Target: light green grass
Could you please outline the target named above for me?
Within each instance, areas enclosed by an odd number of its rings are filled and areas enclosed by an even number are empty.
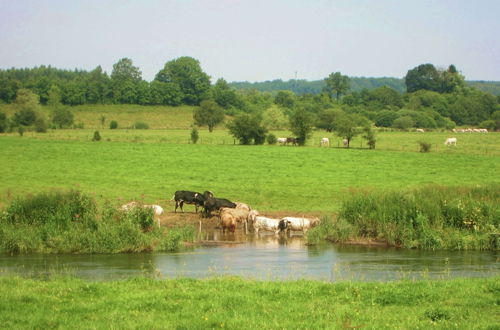
[[[43,281],[14,277],[0,278],[0,324],[6,328],[114,328],[118,329],[129,328],[203,329],[216,328],[243,329],[338,329],[347,328],[384,329],[497,329],[500,325],[498,314],[499,278],[477,279],[461,279],[434,281],[405,281],[386,283],[363,283],[353,282],[331,283],[304,280],[285,282],[264,282],[228,277],[199,280],[188,279],[160,280],[141,278],[119,281],[94,283],[72,278],[51,279]]]
[[[6,202],[9,196],[42,191],[52,188],[76,188],[100,198],[127,200],[144,196],[145,202],[153,202],[163,206],[168,210],[173,209],[173,203],[169,201],[176,190],[212,191],[218,196],[248,203],[254,207],[263,210],[283,210],[332,212],[337,210],[346,191],[360,189],[395,189],[432,184],[456,186],[499,183],[500,164],[498,157],[464,154],[400,152],[330,148],[222,145],[205,145],[154,143],[96,142],[42,140],[14,137],[0,137],[2,179],[0,183],[0,201]]]

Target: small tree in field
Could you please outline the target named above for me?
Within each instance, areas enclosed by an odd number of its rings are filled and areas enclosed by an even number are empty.
[[[371,127],[372,126],[367,126],[363,129],[365,134],[362,137],[367,140],[367,143],[370,149],[375,149],[376,140],[374,131],[373,130]]]
[[[100,134],[98,130],[97,129],[94,133],[92,140],[93,141],[100,141],[101,139],[101,138]]]
[[[261,124],[261,122],[258,117],[247,114],[243,114],[238,116],[233,120],[227,124],[230,132],[235,138],[239,140],[241,144],[247,145],[252,143],[252,140],[256,144],[263,144],[265,141],[265,135],[267,131]]]
[[[191,135],[190,133],[191,140],[193,144],[196,144],[199,138],[199,134],[197,129],[194,125],[191,131]]]
[[[314,121],[314,116],[303,108],[297,108],[294,113],[290,116],[290,130],[294,133],[297,138],[298,144],[303,146],[311,135]]]
[[[117,129],[118,127],[118,122],[114,120],[113,119],[110,123],[110,129]]]
[[[201,102],[201,103],[199,108],[194,111],[193,117],[196,125],[201,126],[208,126],[209,132],[212,132],[214,127],[219,124],[223,122],[224,118],[224,112],[223,108],[218,105],[215,101],[211,100],[205,100]]]

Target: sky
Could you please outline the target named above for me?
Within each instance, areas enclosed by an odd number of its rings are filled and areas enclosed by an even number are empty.
[[[278,79],[287,80],[292,79],[321,80],[334,71],[353,77],[404,77],[409,70],[421,64],[430,63],[441,69],[454,64],[467,80],[500,80],[500,0],[342,0],[136,0],[0,0],[0,69],[33,67],[43,65],[64,69],[80,69],[90,71],[100,65],[109,75],[120,58],[130,58],[141,71],[143,79],[151,81],[167,62],[182,56],[189,56],[198,60],[204,72],[211,76],[212,83],[221,77],[228,81],[262,81]]]

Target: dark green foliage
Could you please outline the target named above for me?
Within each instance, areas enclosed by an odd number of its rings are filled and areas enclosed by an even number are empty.
[[[339,214],[339,218],[347,221],[355,227],[358,235],[368,237],[385,238],[390,244],[427,249],[498,249],[491,237],[496,231],[500,222],[500,188],[496,185],[482,187],[468,188],[449,188],[434,186],[411,190],[402,191],[359,193],[350,196],[343,204]]]
[[[290,129],[297,139],[298,145],[305,145],[306,141],[311,136],[314,122],[315,120],[314,116],[303,107],[297,107],[290,117]]]
[[[0,112],[0,133],[4,133],[7,130],[8,124],[7,116],[2,112]]]
[[[274,102],[274,103],[283,107],[289,108],[293,108],[295,106],[296,100],[296,96],[293,92],[289,91],[278,91],[278,92],[275,97]]]
[[[337,100],[349,90],[350,90],[350,80],[348,76],[343,76],[340,72],[336,72],[330,74],[326,79],[325,77],[325,82],[326,86],[324,87],[324,91],[332,97],[335,93]]]
[[[147,123],[143,122],[135,122],[133,126],[133,128],[138,129],[149,129],[149,125]]]
[[[273,145],[277,143],[277,139],[275,135],[271,133],[269,135],[268,133],[267,139],[266,137],[267,142],[269,145]]]
[[[367,145],[368,145],[370,149],[375,149],[376,141],[375,133],[371,126],[368,126],[363,129],[364,133],[363,138],[367,140]]]
[[[394,122],[399,116],[397,112],[388,110],[385,110],[378,112],[375,118],[375,125],[378,127],[392,127]]]
[[[58,107],[52,110],[52,122],[59,128],[69,127],[73,125],[74,119],[73,113],[67,108],[65,107]]]
[[[265,140],[265,135],[267,131],[261,124],[261,119],[254,115],[242,114],[237,116],[231,121],[227,125],[230,132],[235,138],[239,140],[240,144],[247,145],[252,143],[257,144],[263,144]]]
[[[403,116],[398,118],[393,121],[392,127],[404,130],[407,130],[412,127],[415,127],[415,121],[409,116]]]
[[[196,144],[199,138],[199,135],[198,130],[194,125],[191,131],[190,138],[192,143],[195,144]]]
[[[193,114],[193,117],[196,125],[201,126],[208,126],[209,132],[212,132],[215,126],[223,122],[224,120],[224,111],[215,101],[211,100],[205,100],[201,102],[200,107],[195,110]]]
[[[157,73],[155,80],[167,83],[172,83],[178,86],[180,90],[182,102],[191,105],[199,105],[201,101],[207,98],[210,88],[210,78],[206,73],[202,71],[199,61],[190,57],[184,56],[170,61],[165,64],[164,68]]]
[[[101,140],[101,136],[98,130],[96,130],[93,135],[92,141],[99,141]]]
[[[431,143],[423,141],[420,141],[418,142],[420,147],[420,152],[425,153],[430,152],[431,148]]]
[[[44,117],[40,116],[38,116],[35,121],[34,124],[35,131],[39,133],[43,133],[47,132],[48,125]]]
[[[116,120],[112,120],[110,123],[110,129],[117,129],[118,127],[118,122]]]

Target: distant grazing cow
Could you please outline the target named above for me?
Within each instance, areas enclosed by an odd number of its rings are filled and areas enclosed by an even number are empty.
[[[288,145],[290,143],[294,144],[292,145],[297,145],[297,138],[291,137],[287,137],[286,140],[285,144]]]
[[[328,138],[325,137],[321,139],[320,145],[323,146],[329,146],[330,143]]]
[[[418,128],[417,127],[416,132],[424,133],[425,132],[424,129]]]
[[[198,207],[204,207],[204,202],[207,196],[213,197],[213,193],[209,191],[205,191],[203,195],[201,193],[189,191],[176,191],[173,198],[176,203],[174,213],[179,206],[183,213],[183,203],[190,204],[194,204],[196,213],[198,212]]]
[[[290,231],[303,231],[304,234],[311,228],[319,224],[320,220],[317,218],[310,218],[290,217],[285,217],[281,219],[287,221],[287,230]]]
[[[444,144],[447,145],[455,145],[456,147],[457,139],[458,138],[453,137],[451,138],[447,138]]]
[[[281,145],[285,145],[287,141],[287,138],[283,138],[281,137],[277,139],[277,143]]]
[[[349,146],[349,142],[348,139],[343,139],[343,145],[344,147],[348,147]]]

